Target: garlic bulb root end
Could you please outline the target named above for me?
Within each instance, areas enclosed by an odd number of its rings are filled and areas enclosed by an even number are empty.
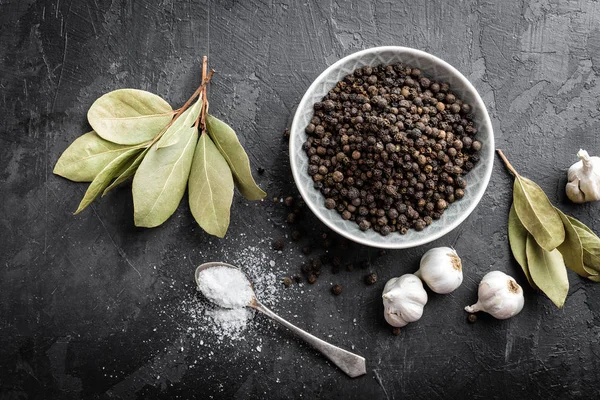
[[[481,311],[481,309],[478,302],[470,306],[467,306],[464,308],[466,312],[471,313],[475,313]]]

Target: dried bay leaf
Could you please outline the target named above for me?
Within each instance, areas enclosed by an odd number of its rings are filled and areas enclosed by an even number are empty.
[[[104,196],[109,192],[124,182],[131,177],[134,176],[141,162],[149,150],[150,148],[149,146],[142,151],[124,171],[103,191],[102,196]]]
[[[565,240],[558,248],[564,258],[566,266],[581,276],[585,277],[598,274],[595,272],[587,269],[584,263],[584,249],[579,234],[568,217],[558,209],[556,209],[560,216],[563,222],[565,230]]]
[[[108,93],[100,97],[93,103],[88,112],[88,121],[97,134],[106,140],[119,144],[130,145],[138,144],[153,139],[171,120],[174,114],[170,105],[160,97],[150,92],[134,89],[120,89]]]
[[[241,194],[249,200],[259,200],[266,197],[266,193],[256,184],[251,172],[249,160],[247,155],[240,143],[235,132],[230,126],[210,114],[206,114],[206,123],[208,132],[212,140],[225,159],[231,170],[237,187]]]
[[[527,239],[526,246],[527,260],[532,279],[540,290],[542,290],[557,307],[562,308],[569,289],[569,285],[567,273],[564,261],[560,252],[556,249],[548,251],[540,246],[530,233]]]
[[[190,209],[197,222],[207,233],[223,238],[228,228],[230,219],[230,210],[233,197],[234,182],[231,170],[227,162],[211,139],[207,134],[203,134],[200,138],[196,147],[188,184]]]
[[[90,182],[112,161],[120,155],[128,151],[132,147],[115,144],[100,137],[95,131],[91,131],[77,138],[61,155],[54,168],[53,173],[73,181],[80,182]]]
[[[517,216],[523,225],[527,230],[535,239],[540,246],[547,251],[551,251],[558,247],[565,239],[565,230],[561,218],[541,188],[535,182],[516,174],[514,185],[513,202]]]
[[[177,143],[181,138],[181,136],[176,134],[183,126],[189,128],[193,126],[198,118],[202,109],[202,95],[200,95],[197,102],[191,107],[181,114],[165,132],[160,139],[157,147],[158,149],[171,146]]]
[[[600,271],[600,238],[584,224],[574,218],[569,217],[570,222],[579,236],[583,249],[583,261],[585,266],[588,271],[594,271],[589,275],[597,275]]]
[[[75,215],[82,211],[97,198],[110,183],[112,179],[122,173],[123,170],[127,168],[129,164],[138,153],[143,150],[137,148],[128,150],[117,157],[106,165],[107,166],[98,173],[89,186],[75,213]]]
[[[518,218],[514,209],[514,205],[512,205],[509,212],[508,229],[508,234],[510,246],[514,257],[521,267],[528,281],[533,288],[537,288],[531,277],[531,275],[527,261],[526,246],[528,234],[527,231]]]
[[[179,140],[173,145],[162,149],[157,148],[160,140],[151,147],[141,162],[135,173],[132,185],[132,189],[134,205],[134,221],[136,226],[143,227],[153,227],[161,225],[175,212],[184,194],[198,136],[198,128],[182,126],[174,135],[179,136]]]

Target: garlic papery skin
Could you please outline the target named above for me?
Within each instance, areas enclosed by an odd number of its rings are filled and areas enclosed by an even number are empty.
[[[446,294],[451,292],[460,286],[463,280],[462,263],[457,253],[454,249],[447,247],[439,247],[428,250],[422,257],[419,270],[414,274],[423,280],[432,291],[441,294]]]
[[[568,171],[568,182],[566,186],[566,193],[568,198],[575,203],[582,203],[600,200],[600,157],[590,157],[587,151],[581,149],[577,155],[581,160],[571,166]]]
[[[398,327],[402,327],[406,325],[410,322],[414,322],[420,319],[423,313],[424,306],[427,302],[428,298],[427,294],[420,279],[416,276],[412,274],[405,274],[400,277],[390,279],[385,285],[382,296],[384,307],[384,316],[386,320],[391,326]]]
[[[524,301],[523,290],[512,277],[500,271],[492,271],[485,275],[479,285],[478,294],[478,301],[474,305],[465,307],[465,311],[472,313],[483,311],[488,313],[498,319],[505,319],[513,317],[523,309]]]

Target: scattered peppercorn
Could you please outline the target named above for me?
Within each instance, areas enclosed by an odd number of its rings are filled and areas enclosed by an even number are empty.
[[[473,323],[475,323],[477,320],[477,315],[472,313],[468,315],[468,322]]]
[[[313,284],[317,281],[317,276],[314,274],[309,274],[307,279],[308,281],[308,283]]]
[[[289,129],[286,128],[283,133],[283,138],[285,139],[289,139],[290,135]]]
[[[401,332],[401,328],[397,327],[394,327],[392,330],[392,334],[395,336],[399,336]]]
[[[474,139],[478,131],[474,125],[471,106],[455,96],[447,83],[434,81],[424,76],[419,69],[398,63],[391,65],[359,68],[339,82],[322,100],[314,104],[313,118],[305,129],[308,137],[303,147],[309,158],[308,172],[313,179],[314,187],[323,193],[326,207],[337,211],[344,220],[355,221],[363,232],[372,229],[385,236],[397,232],[404,234],[410,229],[423,230],[434,220],[440,219],[445,209],[452,203],[462,198],[467,183],[464,177],[480,159],[481,142]]]
[[[292,283],[292,280],[288,277],[284,277],[282,281],[282,282],[285,287],[289,287]]]
[[[333,294],[338,295],[340,295],[342,292],[342,286],[338,284],[337,284],[333,286],[332,289]]]
[[[281,239],[277,239],[272,242],[272,247],[273,249],[278,251],[283,249],[285,245],[283,240]]]
[[[294,198],[291,196],[289,196],[285,198],[284,202],[287,207],[289,207],[293,206],[294,202]]]
[[[311,248],[308,246],[306,246],[302,248],[302,250],[303,254],[308,255],[311,253]]]
[[[292,224],[296,222],[296,214],[294,213],[289,213],[287,217],[287,222],[290,224]]]
[[[377,280],[377,276],[375,273],[371,273],[365,277],[365,283],[368,285],[373,285]]]
[[[298,230],[294,230],[291,234],[291,239],[296,242],[297,241],[301,239],[302,235],[302,233]]]
[[[257,169],[257,173],[260,175],[262,175],[265,171],[265,169],[261,167],[258,167]]]

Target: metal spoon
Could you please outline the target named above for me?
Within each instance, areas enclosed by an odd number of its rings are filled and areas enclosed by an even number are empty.
[[[252,300],[247,306],[260,312],[284,326],[324,355],[344,372],[349,376],[353,378],[366,374],[366,366],[364,358],[328,343],[320,339],[297,327],[279,316],[259,302],[254,294]],[[199,273],[204,270],[212,267],[221,266],[237,269],[235,266],[220,262],[211,262],[200,265],[196,270],[195,275],[196,284],[198,284]],[[251,286],[251,281],[246,277]]]

